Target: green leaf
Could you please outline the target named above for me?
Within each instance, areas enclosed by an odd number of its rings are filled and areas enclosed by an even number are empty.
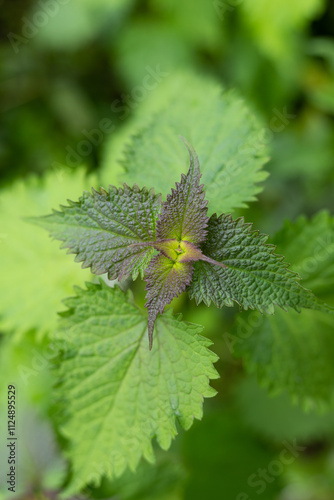
[[[277,245],[280,252],[284,252],[284,254],[293,267],[293,270],[301,276],[304,285],[311,289],[319,297],[325,296],[329,294],[333,294],[334,284],[334,217],[330,216],[327,211],[321,211],[309,220],[304,216],[299,217],[296,222],[286,221],[281,231],[275,236],[274,240]]]
[[[199,335],[202,327],[185,323],[168,312],[156,321],[156,340],[151,353],[148,349],[146,337],[147,327],[147,318],[132,302],[131,298],[116,287],[112,289],[103,284],[97,285],[90,284],[87,291],[77,290],[77,297],[66,300],[69,310],[62,318],[59,340],[64,353],[59,364],[58,373],[60,382],[59,394],[68,416],[62,427],[62,432],[70,441],[68,456],[72,462],[73,478],[66,491],[68,495],[76,492],[88,483],[98,484],[103,473],[110,477],[120,476],[128,466],[134,471],[142,455],[149,461],[154,461],[151,441],[155,437],[162,448],[166,450],[177,433],[176,420],[187,430],[195,418],[202,418],[203,397],[211,397],[216,393],[209,385],[209,378],[217,378],[217,373],[212,364],[218,357],[206,348],[211,343]]]
[[[146,288],[147,292],[146,297],[147,300],[145,306],[148,310],[149,315],[148,324],[149,348],[152,349],[154,325],[159,312],[162,314],[166,305],[170,303],[174,297],[176,297],[182,293],[190,283],[193,272],[193,265],[189,262],[176,262],[161,254],[152,259],[146,271],[145,280],[147,284]]]
[[[110,19],[108,20],[111,34],[132,8],[135,0],[73,0],[70,2],[64,2],[55,15],[52,14],[48,15],[48,30],[40,30],[40,36],[36,38],[35,42],[39,47],[50,50],[70,51],[78,49],[91,41],[103,31],[106,18]],[[39,7],[36,3],[33,8],[38,12]],[[36,14],[32,12],[28,15],[32,16]],[[71,22],[75,18],[75,23]]]
[[[60,252],[58,243],[50,240],[45,232],[25,222],[23,217],[41,215],[50,211],[59,201],[59,197],[78,196],[93,183],[97,182],[95,178],[87,178],[83,169],[77,169],[73,173],[67,168],[48,173],[44,178],[31,177],[16,182],[0,191],[0,260],[1,276],[0,299],[0,327],[2,332],[13,332],[17,338],[21,338],[28,330],[36,329],[41,336],[55,329],[57,322],[57,312],[63,308],[62,299],[72,293],[74,283],[81,285],[92,277],[88,269],[84,271],[75,264],[70,256]]]
[[[271,170],[273,177],[273,183],[283,180],[292,192],[294,188],[294,183],[297,177],[303,186],[303,197],[308,200],[321,199],[323,196],[323,190],[332,169],[332,160],[334,153],[334,147],[333,132],[330,120],[327,115],[317,114],[315,112],[309,115],[303,116],[297,119],[276,137],[273,143],[272,153]],[[304,145],[303,149],[300,147],[301,141]],[[285,191],[283,197],[288,196]],[[285,189],[284,184],[281,189]]]
[[[199,425],[195,424],[191,430],[184,437],[183,449],[188,471],[188,476],[185,486],[184,500],[222,499],[231,500],[254,500],[258,498],[262,500],[277,500],[279,492],[283,485],[282,474],[269,482],[263,481],[260,471],[267,471],[269,465],[275,458],[276,450],[258,438],[244,426],[237,412],[226,404],[219,407],[219,400],[214,408]],[[258,488],[262,484],[266,486],[264,495],[259,494],[265,490]],[[269,479],[273,479],[273,475],[269,475]]]
[[[117,102],[116,113],[120,113],[120,117],[126,116],[152,94],[160,84],[162,80],[169,77],[173,78],[178,69],[190,68],[195,63],[195,53],[176,31],[170,22],[165,22],[144,14],[144,16],[137,15],[120,30],[115,39],[113,63],[115,68],[122,78],[126,85],[126,89],[130,91],[130,101],[126,98],[121,102]],[[140,84],[144,94],[140,97],[133,89]],[[158,71],[158,78],[154,78],[156,68]]]
[[[0,411],[4,417],[7,409],[8,410],[6,403],[8,392],[8,385],[10,380],[13,385],[25,387],[20,396],[20,402],[22,408],[29,407],[33,407],[38,404],[40,415],[47,415],[52,404],[52,389],[55,381],[50,371],[50,367],[51,359],[55,357],[57,353],[46,336],[39,341],[37,331],[29,330],[18,342],[14,335],[5,335],[1,337],[0,346],[0,364],[1,368],[0,385]]]
[[[122,476],[111,481],[104,479],[101,484],[98,490],[94,489],[94,496],[97,498],[105,498],[121,500],[184,500],[183,491],[183,486],[184,480],[187,475],[187,471],[180,455],[172,451],[167,452],[156,448],[156,460],[154,465],[142,460],[135,472],[130,471],[126,471]]]
[[[108,192],[101,188],[99,192],[94,190],[90,193],[85,192],[78,202],[72,202],[66,207],[62,207],[60,211],[36,220],[36,222],[48,230],[53,237],[64,242],[62,247],[68,248],[70,253],[76,253],[76,262],[83,262],[82,267],[91,267],[94,274],[108,273],[109,279],[122,278],[129,275],[135,280],[139,273],[142,277],[154,251],[153,247],[144,245],[155,240],[155,226],[161,204],[161,195],[155,195],[153,190],[140,189],[135,185],[131,188],[125,184],[123,188],[117,189],[111,185]]]
[[[261,436],[274,441],[280,443],[284,440],[296,440],[303,443],[310,442],[318,442],[327,437],[333,436],[333,419],[334,413],[333,409],[329,412],[325,413],[316,411],[315,410],[306,412],[299,407],[292,404],[290,397],[285,393],[275,397],[271,397],[261,386],[260,388],[254,376],[242,380],[236,389],[236,397],[240,415],[247,426]]]
[[[334,350],[334,315],[315,311],[304,311],[299,315],[292,311],[288,314],[278,310],[273,317],[257,317],[241,316],[237,319],[233,334],[236,355],[242,356],[246,367],[249,372],[257,374],[262,384],[276,394],[284,390],[289,393],[293,400],[307,407],[320,406],[332,399],[334,382],[334,368],[333,364]],[[333,288],[334,238],[334,219],[325,212],[321,212],[309,220],[302,216],[294,223],[287,222],[275,238],[279,251],[287,255],[292,264],[292,269],[297,270],[305,280],[305,284],[315,289],[321,298],[334,302]]]
[[[185,65],[183,60],[178,71],[173,68],[168,77],[161,79],[154,89],[153,85],[144,101],[136,102],[136,106],[130,113],[130,109],[120,105],[116,112],[120,114],[119,118],[122,122],[121,126],[115,128],[114,133],[105,138],[101,161],[101,168],[100,173],[102,185],[117,184],[124,182],[124,171],[120,161],[123,153],[130,139],[151,124],[152,117],[165,110],[167,102],[175,99],[175,96],[182,92],[185,87],[190,87],[190,83],[196,81],[196,73],[185,69]],[[171,186],[172,182],[178,179],[183,171],[183,169],[176,173],[176,177],[168,179],[168,184],[163,185],[166,194]],[[141,80],[149,74],[145,68],[140,63],[141,78],[136,79],[134,84]],[[186,160],[186,153],[176,135],[175,140],[180,148]],[[132,59],[134,54],[133,47],[133,42],[129,47],[129,53]],[[161,25],[159,25],[157,31],[154,35],[156,41],[158,37],[157,34],[161,35]],[[126,71],[132,71],[134,68],[126,64]],[[147,25],[142,28],[147,39]],[[160,62],[162,58],[158,58],[152,68],[156,68],[156,64]],[[165,54],[168,43],[163,40]],[[164,71],[168,69],[165,64],[160,69]],[[142,60],[142,57],[136,60],[136,64]],[[134,36],[135,43],[137,43],[136,36]],[[139,182],[137,177],[135,182]],[[145,55],[147,51],[145,47]],[[151,173],[153,176],[153,169]]]
[[[167,201],[163,202],[162,209],[157,225],[157,235],[159,239],[175,239],[179,241],[184,240],[192,243],[197,246],[204,241],[206,234],[205,230],[208,221],[207,212],[207,203],[204,199],[205,194],[202,187],[199,183],[201,176],[197,154],[194,149],[188,141],[181,137],[188,150],[190,159],[190,166],[187,175],[182,174],[180,183],[176,183],[175,189],[172,189],[172,194],[167,194]]]
[[[220,48],[223,41],[223,28],[221,20],[217,14],[215,6],[206,0],[198,0],[194,2],[191,0],[184,0],[180,2],[177,0],[166,0],[162,2],[158,0],[150,0],[149,3],[154,12],[157,12],[165,18],[175,34],[181,34],[184,46],[193,45],[201,50],[210,51]]]
[[[294,311],[285,312],[277,310],[274,316],[251,318],[257,327],[252,326],[247,317],[240,316],[236,321],[235,327],[232,333],[235,340],[235,354],[242,357],[247,370],[257,375],[260,383],[272,393],[276,394],[286,391],[294,401],[308,409],[325,406],[332,399],[334,383],[334,342],[333,338],[334,324],[334,316],[323,312],[306,310],[299,314]],[[245,330],[246,334],[239,334]]]
[[[267,159],[266,148],[263,143],[261,125],[236,93],[224,91],[216,81],[211,79],[189,74],[178,80],[178,85],[172,95],[173,105],[164,107],[146,128],[134,137],[124,153],[123,163],[126,173],[121,177],[129,183],[137,182],[139,177],[144,184],[154,185],[158,192],[167,193],[172,179],[177,179],[184,170],[187,162],[185,151],[178,138],[179,134],[187,138],[198,153],[207,197],[210,201],[209,208],[210,213],[224,211],[228,212],[238,207],[245,207],[248,202],[255,200],[255,196],[261,189],[257,184],[265,179],[266,175],[261,169]],[[165,85],[160,92],[166,93]]]
[[[272,0],[270,3],[265,0],[258,0],[255,2],[251,0],[244,0],[240,5],[240,9],[243,15],[245,21],[259,47],[266,55],[275,59],[280,63],[287,56],[295,53],[291,49],[295,46],[296,36],[296,32],[301,31],[306,24],[323,10],[325,4],[324,0],[296,0],[292,2],[288,0]]]
[[[291,307],[298,311],[303,307],[320,308],[313,294],[299,285],[297,281],[298,276],[287,269],[287,265],[283,261],[283,257],[274,253],[275,247],[266,243],[268,237],[252,230],[252,225],[244,223],[244,219],[240,218],[234,221],[230,215],[222,215],[218,218],[215,213],[209,220],[207,239],[202,249],[203,253],[209,257],[226,265],[227,269],[205,262],[199,261],[194,264],[194,274],[189,290],[190,298],[195,298],[197,303],[203,302],[208,306],[212,301],[217,307],[232,306],[235,301],[245,309],[257,309],[262,312],[273,313],[275,304],[283,308]]]

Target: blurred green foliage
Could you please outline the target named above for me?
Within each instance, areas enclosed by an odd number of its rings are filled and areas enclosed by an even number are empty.
[[[259,141],[271,158],[266,168],[269,174],[257,201],[236,211],[262,231],[274,234],[287,218],[294,222],[299,214],[312,217],[323,208],[334,213],[334,3],[329,0],[193,0],[1,0],[0,5],[0,260],[1,264],[0,317],[0,428],[6,420],[6,387],[10,382],[18,386],[18,408],[22,443],[20,466],[36,464],[22,473],[16,498],[55,498],[71,475],[71,465],[64,459],[67,443],[59,434],[59,407],[53,402],[53,352],[49,343],[56,326],[56,313],[64,308],[60,300],[73,294],[72,287],[92,278],[88,271],[84,271],[41,231],[26,224],[23,217],[45,213],[93,185],[135,181],[143,185],[154,178],[157,158],[151,157],[149,148],[143,148],[133,166],[133,174],[124,171],[125,146],[128,150],[142,134],[148,134],[152,141],[164,140],[165,122],[177,115],[176,103],[185,95],[181,119],[185,126],[194,118],[189,109],[204,109],[193,128],[199,141],[208,131],[212,114],[218,126],[225,117],[225,110],[209,105],[211,96],[200,94],[201,80],[213,81],[243,97],[258,116],[260,131]],[[288,325],[283,312],[264,322],[242,345],[253,359],[235,359],[225,338],[238,332],[238,317],[250,317],[236,308],[221,311],[196,305],[182,296],[171,305],[189,321],[203,324],[221,361],[215,365],[222,377],[213,384],[219,395],[205,403],[203,422],[197,422],[188,433],[181,433],[169,452],[157,452],[157,464],[141,463],[136,474],[128,472],[113,483],[105,479],[99,487],[88,487],[82,494],[89,498],[129,500],[177,500],[211,498],[234,500],[330,500],[334,498],[332,369],[334,324],[311,313],[290,316]],[[275,242],[304,279],[305,284],[333,304],[333,244],[332,217],[323,214],[284,225]],[[275,469],[286,440],[303,448],[291,463]],[[252,365],[265,371],[263,383],[273,394],[245,373]],[[249,479],[261,469],[267,471],[263,493]],[[326,258],[310,261],[319,253],[312,243],[325,235]],[[174,176],[169,169],[181,170],[178,165],[165,165],[166,193]],[[135,282],[132,289],[139,304],[143,301],[142,285]],[[179,148],[166,136],[172,162]],[[313,401],[326,399],[326,406],[316,409]],[[1,483],[0,498],[9,499],[5,486]],[[305,405],[293,406],[288,393]],[[224,196],[216,204],[224,211]],[[151,73],[169,75],[147,79]],[[238,116],[227,115],[232,126]],[[310,396],[309,413],[303,410]],[[238,197],[237,185],[230,196]],[[250,125],[244,116],[245,130]]]

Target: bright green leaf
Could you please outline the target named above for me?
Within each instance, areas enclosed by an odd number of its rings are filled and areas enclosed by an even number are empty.
[[[116,288],[112,289],[102,285],[89,285],[88,291],[78,290],[77,297],[67,300],[69,310],[63,317],[59,337],[64,354],[59,365],[59,377],[61,382],[59,394],[68,413],[68,420],[62,425],[62,432],[70,441],[68,456],[72,462],[73,479],[67,490],[68,495],[77,491],[90,482],[98,484],[103,473],[110,477],[120,476],[128,466],[132,469],[136,468],[141,456],[150,461],[154,459],[151,441],[155,437],[162,448],[166,450],[177,433],[176,418],[186,430],[190,427],[194,418],[202,418],[203,397],[211,397],[216,393],[209,385],[209,379],[219,376],[211,364],[217,360],[217,356],[207,349],[211,342],[198,335],[202,327],[185,323],[168,312],[156,321],[156,341],[151,352],[147,349],[147,318],[132,302],[131,298]]]
[[[41,334],[54,329],[57,323],[57,312],[63,308],[62,299],[72,293],[73,284],[83,284],[93,276],[88,270],[84,271],[74,263],[72,258],[59,250],[59,244],[50,240],[45,232],[27,223],[23,217],[30,216],[43,215],[68,197],[80,195],[84,189],[88,189],[95,180],[86,178],[83,170],[77,169],[73,174],[67,167],[60,168],[56,171],[48,173],[42,180],[34,177],[19,181],[0,191],[0,265],[1,269],[0,316],[0,326],[2,331],[14,331],[18,338],[27,331],[36,328]]]

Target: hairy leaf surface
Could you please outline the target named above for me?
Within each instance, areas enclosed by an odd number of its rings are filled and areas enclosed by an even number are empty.
[[[188,173],[181,175],[181,180],[167,197],[167,201],[162,204],[162,210],[157,223],[157,234],[158,240],[154,246],[162,254],[152,259],[146,273],[147,289],[147,299],[146,306],[149,312],[148,329],[150,349],[152,348],[154,324],[158,314],[163,312],[165,305],[169,304],[171,300],[185,290],[190,283],[193,271],[192,261],[198,260],[202,255],[198,246],[205,238],[208,219],[207,214],[207,203],[204,199],[203,187],[199,183],[201,177],[197,155],[192,146],[185,138],[181,137],[189,152],[190,162]]]
[[[197,303],[203,302],[209,306],[212,301],[217,307],[232,306],[234,301],[240,304],[244,309],[255,308],[262,312],[274,313],[274,305],[284,308],[291,307],[298,311],[303,307],[312,307],[317,308],[317,302],[312,293],[299,285],[297,275],[288,270],[282,256],[274,255],[275,247],[266,243],[268,237],[252,230],[252,225],[244,223],[244,219],[238,219],[234,221],[230,215],[222,215],[218,218],[215,214],[209,220],[207,240],[203,246],[203,253],[214,260],[225,264],[228,268],[222,268],[203,261],[195,262],[193,279],[189,289],[190,298],[195,298]]]
[[[77,255],[75,260],[82,263],[83,267],[91,267],[93,273],[98,274],[108,273],[109,279],[121,278],[130,274],[134,280],[139,274],[143,277],[143,271],[147,266],[154,250],[151,246],[145,246],[145,243],[154,241],[156,222],[161,204],[161,197],[146,189],[140,189],[135,185],[131,188],[125,184],[123,188],[117,189],[111,185],[108,192],[101,188],[100,191],[85,192],[78,202],[73,202],[50,215],[38,219],[37,223],[46,228],[53,237],[63,241],[62,247],[68,248],[69,252]]]
[[[151,440],[155,437],[162,448],[166,450],[177,433],[176,418],[186,430],[190,427],[194,418],[202,418],[203,397],[211,397],[216,393],[209,385],[209,379],[218,376],[212,364],[218,357],[207,349],[211,342],[199,335],[201,327],[183,322],[169,312],[156,321],[157,338],[151,353],[147,348],[147,318],[132,302],[131,298],[116,287],[112,289],[101,283],[100,285],[90,285],[86,291],[78,289],[76,297],[67,300],[69,311],[63,316],[58,340],[62,348],[63,355],[59,363],[58,372],[60,381],[59,394],[68,415],[61,432],[71,441],[68,453],[73,469],[73,479],[65,493],[73,494],[90,482],[98,484],[103,474],[113,477],[121,475],[127,467],[136,468],[142,455],[149,461],[154,460]]]
[[[176,297],[182,293],[190,283],[193,272],[193,265],[189,262],[176,262],[161,254],[152,259],[146,271],[145,279],[147,283],[146,289],[147,291],[146,297],[147,301],[145,305],[149,314],[148,325],[149,345],[150,349],[152,348],[154,324],[159,313],[163,313],[165,306],[171,302],[174,297]]]
[[[157,234],[160,239],[175,239],[179,241],[184,240],[194,244],[196,246],[203,242],[205,238],[208,219],[207,215],[207,203],[204,199],[205,194],[202,187],[199,183],[201,176],[197,154],[192,146],[186,139],[182,138],[188,150],[190,159],[190,165],[187,175],[181,174],[181,183],[176,183],[175,189],[172,189],[172,194],[167,194],[167,201],[163,202],[162,209],[157,225]]]
[[[301,314],[296,314],[292,311],[288,313],[277,310],[274,316],[250,320],[247,315],[237,319],[233,334],[235,341],[235,352],[242,356],[248,370],[257,374],[263,385],[275,392],[287,391],[294,400],[309,407],[329,402],[333,396],[334,378],[334,367],[333,363],[334,351],[334,315],[321,312],[304,310]],[[305,279],[305,284],[312,285],[321,299],[334,305],[334,292],[326,286],[333,281],[334,243],[334,218],[323,212],[308,220],[303,216],[294,223],[287,223],[275,238],[280,252],[287,254],[294,270],[298,270]],[[248,333],[242,337],[241,330]]]

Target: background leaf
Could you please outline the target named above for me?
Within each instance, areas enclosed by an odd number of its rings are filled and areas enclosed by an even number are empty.
[[[72,258],[59,250],[59,243],[51,241],[46,233],[25,221],[23,217],[40,215],[51,210],[53,206],[57,205],[68,197],[78,196],[85,189],[91,186],[95,179],[86,177],[84,171],[79,169],[72,174],[67,167],[49,173],[43,180],[35,177],[19,181],[7,188],[3,188],[0,194],[0,225],[1,229],[0,250],[1,282],[0,299],[0,328],[6,332],[15,331],[16,337],[21,337],[26,331],[36,328],[41,335],[54,329],[57,323],[57,312],[63,309],[62,299],[73,292],[73,284],[82,284],[91,278],[91,274],[88,270],[84,271],[74,263]]]
[[[175,32],[168,23],[157,21],[154,17],[150,19],[143,17],[134,20],[126,26],[118,36],[115,51],[117,56],[116,63],[117,68],[120,74],[124,79],[130,91],[138,86],[143,88],[144,95],[150,93],[160,82],[149,77],[149,85],[146,87],[143,83],[149,74],[147,68],[154,70],[158,67],[165,75],[172,76],[178,69],[190,67],[189,62],[196,62],[196,56],[187,44],[185,44],[181,36]],[[118,102],[116,106],[121,115],[130,113],[126,109],[126,104]],[[142,100],[141,96],[138,103],[134,100],[134,109]],[[152,49],[148,52],[147,47]]]
[[[150,464],[145,461],[141,461],[135,473],[129,470],[125,472],[122,476],[112,481],[108,481],[106,478],[102,479],[100,488],[103,492],[103,498],[112,498],[116,497],[120,500],[183,500],[183,485],[187,472],[178,454],[172,451],[162,451],[156,448],[156,461],[154,465]]]
[[[235,92],[225,92],[215,80],[192,76],[187,76],[179,87],[179,91],[173,98],[173,106],[165,107],[144,130],[135,136],[125,152],[123,163],[126,173],[121,177],[129,183],[137,182],[139,177],[144,184],[154,185],[158,191],[165,195],[170,185],[170,179],[178,179],[188,163],[186,152],[178,137],[181,133],[192,144],[198,155],[202,174],[202,181],[205,186],[206,196],[209,201],[208,212],[223,211],[228,212],[238,207],[245,207],[247,202],[253,201],[260,188],[257,184],[267,177],[261,169],[267,160],[266,149],[262,140],[262,132],[259,122]]]
[[[263,0],[258,0],[254,2],[251,0],[244,0],[240,5],[246,23],[250,28],[255,41],[261,49],[268,55],[279,61],[291,51],[291,44],[295,43],[295,33],[297,30],[302,31],[308,20],[321,12],[325,4],[324,0],[297,0],[292,3],[287,0],[274,0],[270,2]]]
[[[236,352],[242,356],[248,370],[257,374],[262,384],[275,393],[285,391],[296,401],[308,407],[320,406],[332,400],[334,379],[333,357],[334,353],[334,315],[325,313],[305,310],[299,315],[293,311],[288,313],[277,310],[275,316],[266,318],[241,316],[237,319],[234,331]],[[323,212],[308,220],[303,216],[294,223],[287,222],[275,238],[279,251],[287,255],[292,264],[292,269],[300,272],[305,286],[311,286],[321,298],[332,304],[334,303],[333,289],[331,285],[333,278],[334,226],[332,217]]]
[[[258,441],[256,437],[241,421],[240,417],[234,409],[224,405],[208,414],[203,422],[193,427],[185,437],[183,448],[186,462],[190,475],[185,487],[184,500],[199,500],[205,498],[224,498],[242,500],[256,498],[255,494],[261,491],[259,481],[258,470],[267,469],[272,460],[276,459],[276,450],[272,449],[265,443]],[[274,481],[265,483],[264,498],[268,500],[274,500],[282,485],[282,476],[277,476]]]
[[[304,286],[312,289],[316,295],[324,297],[333,293],[334,285],[334,218],[328,212],[322,211],[308,219],[304,216],[299,217],[295,222],[286,221],[282,229],[274,238],[279,250],[283,252],[287,260],[292,263],[294,271],[300,275]]]
[[[259,435],[278,443],[284,440],[296,440],[300,442],[304,442],[314,443],[319,442],[325,438],[333,436],[333,410],[326,413],[320,413],[315,410],[306,412],[298,406],[292,404],[291,400],[288,394],[284,393],[274,397],[269,395],[265,389],[259,386],[255,377],[249,377],[242,380],[236,389],[236,397],[237,403],[243,422]]]

